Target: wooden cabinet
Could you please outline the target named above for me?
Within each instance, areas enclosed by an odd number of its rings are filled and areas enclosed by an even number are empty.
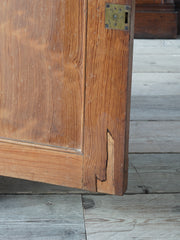
[[[134,0],[111,0],[109,4],[126,5],[129,10],[130,17],[125,20],[129,27],[121,30],[107,28],[105,24],[105,12],[107,5],[105,0],[4,0],[1,5],[0,12],[0,141],[0,175],[25,179],[96,191],[122,195],[126,191],[127,181],[128,155],[128,138],[131,76]],[[116,20],[123,22],[123,18]]]
[[[174,0],[136,0],[136,4],[135,25],[135,37],[138,38],[176,38],[177,36],[177,13],[175,9],[175,7]]]
[[[177,12],[177,23],[178,31],[178,35],[180,35],[180,0],[175,0],[175,8]]]

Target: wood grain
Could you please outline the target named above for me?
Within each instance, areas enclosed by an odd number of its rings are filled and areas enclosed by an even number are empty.
[[[174,40],[177,36],[177,15],[175,11],[173,12],[137,12],[136,15],[135,34],[135,38],[143,39],[147,38],[148,39],[162,39],[162,38],[166,39],[170,39],[174,38]]]
[[[107,172],[106,181],[101,181],[97,180],[97,189],[98,189],[102,192],[107,192],[113,194],[115,194],[116,189],[115,188],[114,169],[115,160],[114,157],[114,141],[112,137],[108,131],[107,136],[107,151],[108,155],[107,168]]]
[[[114,171],[114,188],[116,194],[123,194],[125,181],[124,177],[125,147],[128,143],[126,140],[127,108],[127,91],[129,91],[128,84],[128,71],[130,71],[129,62],[133,59],[128,59],[131,54],[130,49],[130,37],[132,32],[126,31],[111,30],[105,29],[104,24],[105,1],[91,1],[88,2],[87,43],[86,78],[85,116],[84,161],[84,188],[93,191],[101,191],[100,186],[97,189],[97,180],[104,181],[107,179],[106,174],[106,168],[108,163],[107,154],[107,133],[110,133],[114,142],[114,163],[113,167]],[[134,7],[131,0],[115,0],[111,3],[127,4],[131,6],[133,13]]]
[[[80,149],[82,148],[82,132],[84,92],[84,55],[85,27],[84,0],[73,1],[71,0],[11,0],[6,0],[1,4],[0,13],[0,85],[0,135],[1,137],[26,141]]]
[[[180,168],[179,164],[180,158],[180,154],[168,154],[164,153],[158,154],[147,154],[141,153],[139,154],[129,154],[129,164],[128,185],[127,194],[162,193],[180,193]],[[18,195],[25,194],[64,194],[90,194],[82,190],[71,188],[37,182],[29,181],[20,179],[5,177],[0,176],[0,194],[14,194]],[[98,184],[105,184],[107,190],[106,182],[102,182],[98,181]],[[107,176],[109,170],[111,169],[109,167],[107,170]],[[111,186],[111,192],[114,190]]]
[[[178,37],[177,36],[177,13],[175,10],[174,0],[162,0],[164,1],[158,0],[157,1],[151,0],[136,0],[136,4],[135,25],[135,38],[153,38],[157,39],[158,37],[159,39],[166,38],[164,39],[171,38],[169,39]]]
[[[96,239],[101,240],[107,239],[112,240],[136,239],[140,240],[149,239],[155,239],[162,240],[165,238],[172,240],[179,239],[180,235],[180,210],[179,206],[180,198],[180,194],[147,194],[145,195],[127,195],[122,197],[114,196],[84,196],[83,199],[85,210],[85,221],[87,237],[88,240]]]
[[[134,66],[133,71],[136,73],[180,73],[179,63],[180,61],[180,55],[170,55],[172,54],[164,56],[162,55],[152,55],[151,58],[147,55],[146,56],[142,55],[136,55],[134,59]]]
[[[132,64],[133,21],[134,5],[131,0],[113,0],[113,3],[128,5],[132,8],[131,26],[129,31],[118,31],[106,29],[104,20],[105,6],[106,2],[98,0],[83,1],[61,0],[48,1],[40,0],[10,0],[4,2],[0,12],[0,40],[2,44],[0,48],[0,83],[1,87],[0,104],[0,164],[0,174],[5,176],[18,177],[23,179],[39,181],[73,187],[81,188],[83,178],[83,188],[92,191],[107,192],[111,191],[115,194],[123,194],[127,185],[129,110]],[[107,180],[106,174],[108,161],[113,175],[108,175],[112,180],[107,188],[105,184],[99,184],[97,189],[97,181],[103,181]],[[108,152],[107,146],[108,142],[108,133],[114,143],[114,149],[108,151],[114,154],[113,160],[107,158]]]
[[[131,120],[136,121],[150,121],[175,121],[180,120],[180,108],[179,104],[180,98],[179,91],[180,93],[180,74],[178,73],[133,73],[132,95]],[[168,56],[174,55],[174,51],[178,50],[178,42],[172,41],[157,41],[157,46],[149,40],[141,43],[145,47],[136,46],[136,54],[141,55],[140,50],[141,48],[145,49],[146,43],[151,45],[151,42],[154,46],[149,48],[154,50],[154,54],[150,54],[148,49],[146,52],[149,56],[150,59],[156,58],[153,56],[157,56],[155,50],[158,54],[161,47],[165,52],[169,45],[171,50],[168,54],[170,55],[164,57],[168,62]],[[149,64],[149,69],[153,68],[153,65],[151,68],[151,64]],[[172,54],[169,53],[172,51]],[[138,65],[138,62],[135,63]]]
[[[22,146],[18,144],[11,144],[0,142],[0,175],[7,176],[24,179],[50,183],[65,186],[69,186],[78,188],[82,188],[82,169],[83,159],[82,155],[74,154],[42,149],[30,146]]]
[[[130,134],[130,150],[128,150],[132,153],[138,153],[142,152],[147,153],[179,153],[180,151],[180,121],[133,121],[132,123],[131,121]]]
[[[132,88],[132,96],[137,96],[152,97],[157,96],[161,97],[166,96],[179,96],[180,90],[180,73],[153,73],[149,72],[151,73],[134,73],[133,75]],[[155,59],[154,55],[150,57],[149,64],[147,64],[147,68],[151,71],[151,69],[154,69],[154,67],[151,63],[151,59]],[[139,70],[141,65],[142,68],[142,64],[139,60],[139,65],[138,67],[138,62],[134,62],[138,68]],[[172,60],[170,57],[169,61],[171,62],[171,59],[173,62],[173,57]],[[168,56],[167,59],[163,61],[168,61]],[[166,68],[165,64],[163,68],[163,69]],[[159,71],[157,67],[157,72]],[[160,65],[159,69],[161,69]],[[146,56],[145,59],[146,61]]]
[[[6,239],[11,240],[15,239],[24,240],[22,239],[31,240],[35,240],[39,239],[48,240],[86,240],[84,225],[83,212],[81,200],[81,196],[76,195],[52,196],[29,196],[1,196],[0,198],[1,204],[0,209],[1,213],[0,220],[0,240]]]
[[[154,153],[147,154],[142,153],[138,154],[129,154],[129,168],[128,189],[127,193],[135,194],[136,193],[143,193],[147,194],[156,193],[180,193],[180,154],[171,153],[171,154],[162,153],[160,154],[152,154]]]
[[[144,39],[138,40],[135,39],[134,42],[134,55],[146,55],[148,54],[149,56],[154,55],[180,55],[180,39],[162,40],[155,39],[151,40],[147,39],[143,40]]]
[[[131,121],[180,121],[180,107],[179,103],[180,101],[180,96],[132,96]]]
[[[148,39],[144,39],[136,40],[135,38],[134,43],[134,50],[136,50],[136,48],[140,50],[142,48],[146,48],[144,49],[148,52],[147,53],[151,54],[150,49],[153,48],[151,47],[156,48],[157,54],[159,53],[157,52],[163,48],[164,50],[170,48],[173,52],[176,48],[177,52],[180,47],[180,39],[154,39],[150,40]],[[140,54],[141,54],[141,51],[137,52]],[[163,52],[166,53],[166,51]],[[172,54],[174,53],[172,52],[171,52]]]
[[[161,3],[165,1],[163,0],[136,0],[136,3],[139,4],[153,4],[151,3],[158,4],[163,4]]]

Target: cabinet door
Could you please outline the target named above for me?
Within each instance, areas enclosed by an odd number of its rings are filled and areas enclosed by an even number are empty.
[[[124,30],[107,27],[105,15],[107,4],[105,0],[5,0],[1,2],[0,13],[0,157],[0,175],[44,182],[94,191],[122,195],[126,189],[127,181],[129,112],[132,52],[132,33],[134,6],[131,0],[111,0],[110,3],[117,4],[126,5],[129,10],[129,17],[124,20],[129,22],[130,26]]]

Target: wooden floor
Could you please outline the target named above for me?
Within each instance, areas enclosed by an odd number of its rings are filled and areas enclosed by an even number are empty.
[[[132,94],[131,127],[130,136],[130,159],[129,182],[127,194],[123,197],[100,195],[93,195],[87,192],[50,185],[8,178],[0,177],[0,240],[89,240],[142,240],[147,239],[157,240],[161,239],[176,240],[180,239],[180,39],[176,40],[135,40],[134,59],[134,68]]]

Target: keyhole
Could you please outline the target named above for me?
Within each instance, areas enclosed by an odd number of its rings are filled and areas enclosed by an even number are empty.
[[[128,24],[128,12],[125,12],[125,24]]]

